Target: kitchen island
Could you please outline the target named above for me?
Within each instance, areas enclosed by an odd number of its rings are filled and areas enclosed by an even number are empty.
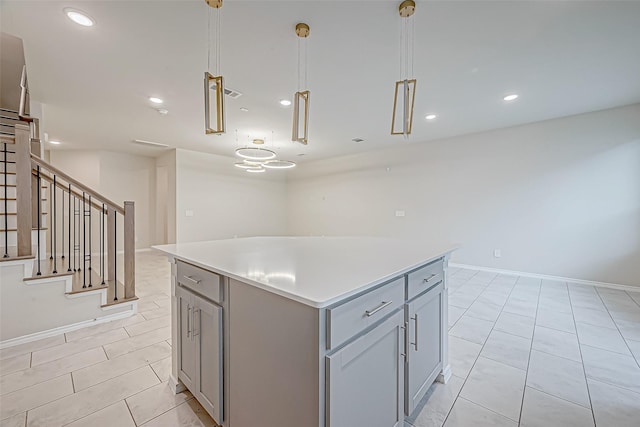
[[[427,242],[361,237],[257,237],[159,246],[172,263],[172,386],[177,393],[187,387],[217,422],[224,427],[311,427],[402,426],[405,415],[410,415],[435,380],[446,382],[451,375],[447,355],[447,264],[454,247],[431,245]]]

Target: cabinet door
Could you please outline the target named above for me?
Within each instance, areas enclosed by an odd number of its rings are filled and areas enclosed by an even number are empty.
[[[405,370],[406,378],[405,382],[406,388],[405,409],[406,415],[410,415],[424,396],[442,368],[441,351],[442,339],[441,335],[442,307],[442,283],[407,304],[408,335],[409,345],[407,357],[407,366]]]
[[[207,411],[219,424],[223,422],[223,354],[222,339],[223,335],[222,326],[222,308],[199,297],[194,295],[196,309],[194,313],[195,325],[194,335],[196,343],[196,363],[197,369],[196,386],[194,395]]]
[[[404,420],[402,408],[404,375],[403,370],[404,365],[401,354],[403,349],[404,335],[403,324],[404,314],[401,310],[368,333],[326,358],[326,412],[327,426],[332,427],[352,427],[356,426],[379,427],[388,427],[401,426]]]
[[[176,293],[178,313],[178,328],[179,334],[177,354],[178,356],[178,377],[190,390],[194,390],[196,374],[196,343],[193,336],[193,313],[194,309],[193,298],[193,294],[176,285]]]

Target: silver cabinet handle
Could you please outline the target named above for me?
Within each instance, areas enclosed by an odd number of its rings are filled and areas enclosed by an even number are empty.
[[[415,351],[418,351],[418,315],[416,312],[415,317],[411,317],[411,319],[415,321],[414,337],[414,341],[416,342],[410,343],[415,346]]]
[[[190,336],[191,332],[191,327],[190,323],[191,315],[191,309],[190,305],[188,305],[187,312],[187,338]]]
[[[372,316],[378,312],[391,304],[392,304],[393,301],[391,301],[387,302],[383,301],[380,306],[370,311],[368,310],[365,311],[365,313],[368,317]]]
[[[202,281],[200,280],[195,279],[190,276],[183,276],[183,278],[189,281],[194,284],[198,284]]]
[[[401,325],[401,329],[404,330],[403,349],[404,352],[400,354],[405,358],[405,363],[407,360],[407,354],[409,353],[408,344],[408,330],[409,322],[404,322],[402,327]]]
[[[430,281],[435,277],[438,275],[436,274],[430,274],[432,275],[428,278],[423,279],[424,284],[425,283],[428,283]]]
[[[199,335],[201,318],[201,309],[194,309],[194,316],[193,329],[192,336],[194,337]],[[195,321],[195,317],[197,313],[197,322]],[[197,325],[197,330],[196,328]]]

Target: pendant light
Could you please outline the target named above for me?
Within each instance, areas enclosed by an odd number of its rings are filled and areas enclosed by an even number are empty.
[[[308,24],[304,23],[298,23],[295,28],[295,32],[298,38],[298,90],[294,95],[293,123],[292,136],[292,141],[301,143],[306,145],[308,142],[308,132],[310,93],[308,89],[302,90],[308,87],[307,76],[307,38],[310,33],[310,28]]]
[[[416,86],[416,79],[412,78],[413,74],[414,48],[414,24],[413,17],[415,10],[415,2],[412,0],[403,0],[399,6],[399,14],[401,18],[401,49],[400,80],[396,82],[392,119],[391,131],[391,135],[403,135],[406,140],[411,133],[412,129],[414,105]]]
[[[205,121],[205,134],[224,134],[226,125],[224,100],[225,94],[223,77],[220,72],[220,40],[221,32],[220,17],[223,0],[205,0],[208,6],[208,39],[207,70],[204,74]],[[214,39],[214,69],[211,68],[211,52],[212,36]],[[212,30],[212,20],[214,24]]]

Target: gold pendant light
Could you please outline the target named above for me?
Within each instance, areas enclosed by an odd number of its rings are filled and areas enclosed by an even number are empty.
[[[400,79],[395,85],[395,92],[392,118],[391,135],[403,135],[406,139],[411,133],[412,129],[416,84],[417,82],[415,78],[411,78],[413,74],[413,17],[415,10],[415,2],[412,0],[405,0],[400,3],[399,8],[399,14],[402,20],[401,54]]]
[[[208,9],[208,47],[207,70],[204,74],[205,121],[205,134],[224,134],[226,125],[224,99],[225,95],[224,86],[224,79],[220,72],[220,10],[224,0],[204,0],[211,9]],[[211,23],[213,14],[215,14],[214,43],[214,74],[211,73],[211,46],[212,32]]]
[[[292,141],[301,143],[306,145],[308,141],[309,108],[310,102],[310,90],[302,90],[303,87],[307,87],[307,51],[306,40],[310,33],[310,27],[305,23],[298,23],[295,28],[295,32],[298,38],[298,90],[294,95],[293,121],[292,136]],[[304,73],[302,70],[302,56],[301,51],[304,46]]]

